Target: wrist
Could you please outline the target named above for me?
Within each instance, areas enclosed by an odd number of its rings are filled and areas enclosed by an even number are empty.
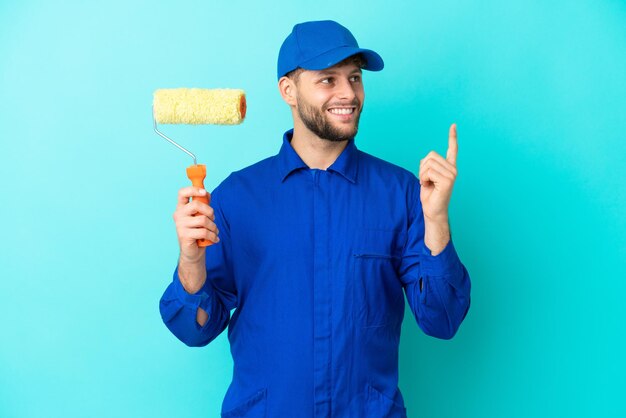
[[[188,255],[184,254],[181,250],[179,257],[179,264],[192,265],[200,265],[200,264],[204,265],[205,263],[205,251],[202,251],[196,255]]]
[[[425,215],[424,214],[424,219],[425,225],[429,225],[435,227],[440,227],[448,226],[449,224],[449,219],[448,214],[436,217],[432,217],[432,218]]]
[[[425,228],[424,243],[431,252],[431,255],[436,256],[444,250],[451,238],[449,224],[447,220],[445,221],[440,220],[438,221],[425,221]]]
[[[195,294],[203,287],[206,279],[206,268],[204,258],[204,256],[197,258],[193,258],[188,260],[181,255],[178,267],[178,276],[181,283],[186,292],[190,294]]]

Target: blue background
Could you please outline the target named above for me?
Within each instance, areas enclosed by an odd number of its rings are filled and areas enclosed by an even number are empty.
[[[449,211],[456,248],[473,281],[472,307],[456,338],[447,342],[423,335],[407,309],[401,342],[400,385],[411,417],[626,417],[624,402],[625,372],[626,186],[626,4],[622,1],[408,1],[362,2],[122,1],[4,1],[0,2],[0,178],[2,192],[0,261],[0,417],[217,417],[233,367],[225,332],[206,348],[191,349],[176,340],[161,323],[157,302],[170,280],[179,252],[172,218],[178,189],[188,183],[184,170],[192,160],[152,132],[151,105],[153,90],[166,87],[244,88],[248,99],[248,117],[241,126],[166,126],[162,129],[191,149],[208,168],[207,189],[212,190],[227,174],[278,152],[282,133],[291,126],[291,114],[277,92],[275,69],[278,47],[297,21],[333,18],[350,28],[362,46],[379,51],[387,64],[383,72],[365,74],[366,102],[356,146],[417,173],[419,162],[431,149],[445,156],[449,123],[457,122],[459,135],[458,175]]]

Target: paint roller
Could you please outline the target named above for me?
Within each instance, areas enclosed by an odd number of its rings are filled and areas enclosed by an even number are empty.
[[[239,89],[213,89],[191,88],[178,88],[174,89],[159,89],[154,92],[152,109],[154,129],[156,133],[193,158],[193,165],[186,169],[187,175],[195,187],[204,188],[203,182],[206,176],[206,166],[202,164],[197,164],[195,155],[168,137],[158,130],[157,124],[190,124],[194,125],[203,124],[235,125],[243,122],[246,112],[246,101],[244,91]],[[211,240],[200,239],[196,241],[199,247],[205,247],[213,244]],[[193,197],[193,200],[198,200],[206,204],[210,204],[210,200],[208,196]]]

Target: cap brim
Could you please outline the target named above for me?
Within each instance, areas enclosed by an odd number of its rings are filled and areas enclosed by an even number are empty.
[[[351,56],[357,54],[362,54],[366,61],[366,65],[362,68],[371,71],[381,71],[384,67],[384,62],[379,54],[378,54],[372,50],[352,47],[339,47],[315,57],[300,64],[300,67],[309,70],[322,70],[333,66]]]

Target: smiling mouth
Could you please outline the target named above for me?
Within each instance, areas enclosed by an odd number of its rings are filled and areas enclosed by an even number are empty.
[[[335,115],[349,115],[353,114],[356,108],[354,107],[351,107],[347,108],[331,108],[327,111]]]

